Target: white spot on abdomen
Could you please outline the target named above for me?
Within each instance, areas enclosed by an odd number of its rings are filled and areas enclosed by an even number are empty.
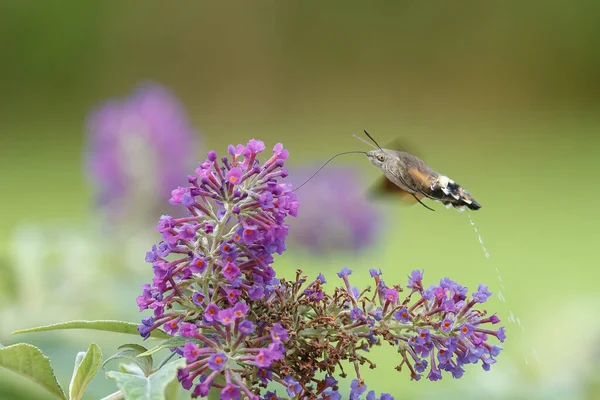
[[[445,188],[447,187],[449,182],[453,182],[446,176],[443,176],[443,175],[438,178],[438,183],[441,188]]]

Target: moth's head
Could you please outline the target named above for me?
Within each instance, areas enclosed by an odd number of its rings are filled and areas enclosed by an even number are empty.
[[[381,169],[393,159],[393,155],[391,151],[386,149],[379,149],[375,150],[372,150],[366,153],[368,160],[375,166]]]

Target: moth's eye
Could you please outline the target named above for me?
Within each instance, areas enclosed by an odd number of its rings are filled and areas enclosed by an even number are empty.
[[[376,157],[379,162],[383,162],[385,159],[385,157],[384,156],[380,154],[381,155],[377,155]]]

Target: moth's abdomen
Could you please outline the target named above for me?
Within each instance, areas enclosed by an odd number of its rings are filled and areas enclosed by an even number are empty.
[[[466,207],[472,210],[477,210],[483,207],[471,196],[472,195],[457,183],[445,176],[440,175],[432,185],[431,188],[433,196],[435,197],[444,204],[448,206],[452,205],[456,208]]]

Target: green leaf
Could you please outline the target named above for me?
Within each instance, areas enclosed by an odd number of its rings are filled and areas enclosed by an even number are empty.
[[[123,350],[106,359],[102,365],[103,368],[109,361],[117,359],[124,359],[132,362],[139,366],[144,373],[144,376],[148,376],[152,372],[153,360],[151,356],[137,357],[140,354],[148,350],[144,347],[137,344],[126,344],[119,347],[119,350],[123,349]]]
[[[120,364],[119,368],[122,373],[124,373],[136,375],[143,377],[145,377],[144,373],[141,369],[137,364]]]
[[[145,352],[138,355],[137,357],[141,357],[150,355],[155,353],[163,349],[180,347],[185,345],[186,342],[193,342],[198,344],[203,343],[199,339],[188,337],[174,336],[149,350],[145,351]]]
[[[140,336],[138,329],[138,324],[130,322],[109,320],[88,321],[84,320],[77,320],[67,322],[32,328],[25,329],[14,331],[13,334],[17,334],[55,330],[74,329],[87,329],[119,333],[130,334]],[[167,339],[173,337],[162,330],[158,329],[154,329],[149,336],[160,339]]]
[[[142,353],[148,349],[143,346],[138,344],[131,343],[127,343],[129,344],[125,344],[118,347],[119,351],[121,349],[129,349],[131,350],[136,351],[141,354]]]
[[[180,358],[166,365],[155,373],[147,377],[114,371],[107,372],[106,377],[116,380],[117,387],[125,394],[125,398],[130,399],[165,400],[165,390],[170,383],[177,378],[177,371],[187,365],[185,359]]]
[[[81,352],[77,355],[73,374],[69,389],[69,400],[80,400],[87,386],[96,374],[102,362],[102,354],[100,348],[94,343],[92,343],[87,352]]]
[[[24,343],[20,343],[6,347],[0,348],[0,365],[29,379],[36,383],[60,399],[67,399],[55,376],[49,358],[44,355],[41,350],[32,345]]]

